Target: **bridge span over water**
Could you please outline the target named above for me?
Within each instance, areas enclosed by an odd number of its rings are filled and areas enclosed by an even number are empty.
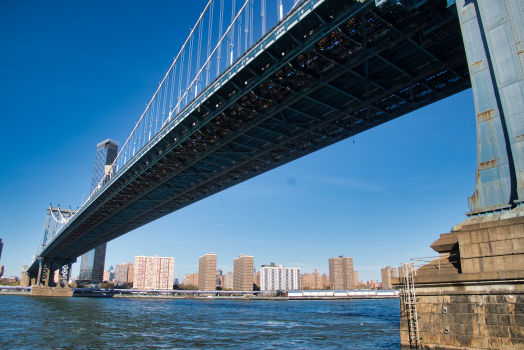
[[[261,38],[253,41],[254,0],[245,0],[237,13],[233,5],[231,25],[219,28],[216,47],[212,41],[212,18],[218,14],[218,1],[211,0],[135,128],[101,183],[80,209],[62,222],[60,228],[41,242],[35,259],[28,270],[33,283],[47,283],[49,274],[60,268],[63,280],[67,278],[72,263],[81,255],[128,232],[225,189],[313,152],[469,88],[474,84],[479,144],[476,194],[470,199],[471,217],[512,209],[517,205],[520,191],[516,179],[520,165],[514,160],[522,157],[515,134],[524,130],[510,128],[515,124],[509,111],[503,113],[508,94],[504,95],[501,79],[497,80],[502,58],[489,49],[496,44],[501,51],[509,49],[494,41],[505,33],[494,33],[493,17],[485,16],[483,23],[477,13],[487,13],[493,9],[479,7],[476,1],[424,0],[320,0],[300,1],[268,31],[263,17]],[[504,63],[509,73],[519,65],[511,52],[512,61]],[[198,49],[196,68],[191,69],[191,52]],[[521,73],[516,75],[518,87],[523,89]],[[222,22],[224,9],[222,4],[219,15]],[[266,2],[262,0],[262,15]]]

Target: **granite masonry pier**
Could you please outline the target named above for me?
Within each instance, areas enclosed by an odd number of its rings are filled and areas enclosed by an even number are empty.
[[[451,233],[444,234],[430,246],[441,256],[416,271],[414,281],[417,302],[416,307],[418,315],[419,343],[410,341],[410,327],[406,308],[401,297],[401,341],[402,349],[418,348],[423,349],[524,349],[524,217],[520,216],[523,210],[518,208],[505,215],[497,215],[469,220],[455,227]],[[393,281],[394,285],[402,287],[402,277]]]
[[[73,297],[73,291],[71,288],[67,287],[48,287],[36,286],[32,286],[30,294],[31,296],[44,297]]]

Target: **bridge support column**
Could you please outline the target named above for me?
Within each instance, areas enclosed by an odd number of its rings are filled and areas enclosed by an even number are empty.
[[[41,259],[39,259],[39,263],[38,276],[36,280],[37,282],[34,284],[32,285],[36,285],[36,283],[40,284],[41,282],[42,273],[43,263]]]
[[[49,280],[51,272],[50,269],[50,262],[46,261],[44,261],[42,267],[42,279],[40,283],[42,286],[42,283],[44,287],[49,287]]]
[[[72,263],[60,260],[43,261],[42,273],[43,285],[33,287],[31,291],[31,296],[60,297],[72,297],[73,293],[72,289],[68,285],[67,283]],[[58,281],[55,282],[55,271],[58,271]]]
[[[524,46],[524,8],[519,0],[482,1],[478,0],[457,0],[456,2],[472,85],[475,104],[477,133],[477,170],[474,195],[468,199],[471,217],[511,210],[519,202],[524,200]]]
[[[477,135],[477,168],[474,194],[468,200],[470,211],[466,220],[431,245],[441,256],[415,271],[414,282],[418,320],[417,324],[401,313],[401,345],[403,349],[416,347],[426,349],[524,349],[524,91],[524,7],[521,0],[457,0],[456,4],[466,51],[475,104]],[[411,329],[418,329],[420,340],[413,342],[417,333],[410,334]],[[394,279],[394,284],[400,288],[402,279]]]

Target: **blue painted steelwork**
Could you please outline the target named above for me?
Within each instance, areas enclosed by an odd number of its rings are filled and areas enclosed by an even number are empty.
[[[470,216],[507,211],[515,207],[516,203],[524,199],[524,156],[523,152],[524,134],[524,4],[519,0],[499,0],[495,1],[459,0],[457,6],[471,77],[475,102],[477,130],[477,171],[474,195],[469,198]]]
[[[45,222],[40,241],[38,245],[37,250],[34,256],[39,256],[40,254],[45,248],[59,233],[63,227],[73,216],[76,212],[76,210],[71,210],[71,208],[65,209],[61,209],[58,205],[55,209],[50,205],[46,211],[47,213]]]

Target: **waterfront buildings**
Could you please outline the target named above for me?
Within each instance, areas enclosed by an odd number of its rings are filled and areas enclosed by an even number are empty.
[[[110,266],[109,271],[108,269],[109,273],[109,281],[114,281],[115,275],[115,271],[113,267],[114,266]]]
[[[115,284],[114,282],[115,287],[124,287],[124,288],[129,284],[133,282],[134,274],[134,267],[132,262],[127,262],[125,263],[116,265],[115,274]]]
[[[117,155],[118,151],[118,142],[110,139],[108,139],[97,144],[91,187],[91,193],[97,189],[105,175],[111,174],[113,170],[111,166]],[[102,282],[105,262],[106,248],[106,242],[100,246],[82,255],[81,260],[79,279],[94,282]]]
[[[341,255],[337,258],[329,258],[329,275],[331,287],[332,290],[346,290],[355,289],[354,278],[353,258],[348,257],[344,257]]]
[[[308,290],[306,289],[313,290],[323,290],[330,286],[330,282],[329,277],[325,274],[320,275],[316,268],[313,273],[307,273],[301,275],[301,289]]]
[[[216,290],[216,269],[217,255],[213,253],[207,253],[199,258],[198,286],[199,290],[204,291],[212,291]]]
[[[221,279],[222,281],[222,271],[223,270],[219,269],[217,270],[216,271],[216,286],[221,286],[222,284]]]
[[[260,291],[261,285],[261,274],[259,270],[258,272],[257,272],[253,274],[253,278],[254,290]]]
[[[234,281],[233,272],[228,272],[228,273],[222,276],[223,284],[223,289],[226,290],[233,290],[233,285]]]
[[[192,285],[193,286],[198,286],[198,272],[197,272],[193,274],[188,274],[184,276],[184,279],[183,284],[186,286]]]
[[[384,289],[388,290],[393,289],[391,282],[391,278],[397,278],[397,270],[393,268],[392,270],[391,266],[386,266],[386,268],[381,269],[381,283],[382,289]]]
[[[109,270],[104,270],[103,275],[103,281],[105,282],[109,282],[110,275]]]
[[[172,290],[174,283],[174,267],[175,257],[159,257],[155,254],[154,256],[136,256],[134,269],[133,288],[144,290]]]
[[[253,266],[254,260],[253,256],[248,256],[243,254],[239,254],[239,257],[234,259],[233,270],[233,291],[253,291]]]
[[[354,284],[355,288],[359,285],[358,274],[358,272],[356,271],[353,272],[354,280]]]
[[[296,290],[301,288],[300,279],[300,268],[290,267],[285,267],[281,265],[276,266],[273,262],[270,266],[262,265],[261,270],[261,291],[291,290]]]

